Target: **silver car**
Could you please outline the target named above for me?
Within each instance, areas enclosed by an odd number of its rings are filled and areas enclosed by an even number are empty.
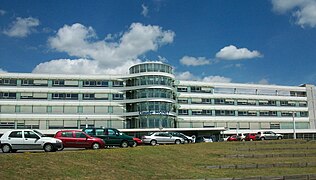
[[[179,144],[184,143],[184,139],[179,137],[173,136],[167,132],[153,132],[155,133],[150,133],[150,135],[141,137],[144,144],[152,144],[150,145],[155,146],[157,144]]]

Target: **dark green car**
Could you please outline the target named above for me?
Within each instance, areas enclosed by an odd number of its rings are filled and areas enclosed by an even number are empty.
[[[83,131],[91,136],[100,138],[104,140],[107,147],[108,146],[119,146],[124,148],[129,147],[127,146],[133,147],[134,141],[132,136],[129,136],[125,134],[114,128],[87,128],[83,129]]]

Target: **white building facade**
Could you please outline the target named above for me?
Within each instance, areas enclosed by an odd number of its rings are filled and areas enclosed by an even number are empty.
[[[39,129],[80,129],[86,126],[93,127],[112,127],[120,129],[172,128],[214,128],[223,127],[232,132],[237,130],[242,131],[254,131],[272,129],[279,132],[290,132],[295,124],[296,130],[304,132],[316,132],[316,117],[315,85],[288,86],[226,83],[213,83],[177,80],[173,74],[172,66],[158,62],[146,62],[130,67],[128,75],[71,75],[16,73],[0,73],[0,129],[28,128]]]

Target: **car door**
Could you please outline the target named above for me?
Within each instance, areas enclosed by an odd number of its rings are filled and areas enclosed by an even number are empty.
[[[118,131],[115,129],[108,128],[107,130],[107,134],[108,144],[111,145],[120,145],[120,144],[122,140],[120,135]]]
[[[80,148],[86,148],[90,147],[90,142],[89,142],[87,137],[85,133],[83,132],[74,132],[75,136],[75,138],[74,138],[76,142],[75,147]]]
[[[13,149],[22,149],[26,148],[24,146],[24,138],[22,136],[22,131],[13,131],[9,134],[8,139],[9,143],[11,144]]]
[[[76,140],[74,136],[73,132],[69,131],[64,131],[66,132],[61,132],[61,137],[60,135],[59,139],[62,140],[64,147],[75,147],[76,145]]]
[[[33,150],[38,150],[42,149],[42,141],[38,135],[32,131],[24,131],[24,145],[26,149]]]

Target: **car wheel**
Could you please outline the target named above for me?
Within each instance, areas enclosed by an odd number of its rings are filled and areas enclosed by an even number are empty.
[[[188,143],[192,143],[192,140],[188,140]]]
[[[281,140],[283,138],[280,136],[276,139]]]
[[[190,142],[188,140],[184,140],[184,144],[186,144]]]
[[[176,141],[175,139],[175,144],[181,144],[181,142],[178,138]]]
[[[250,137],[249,141],[253,141],[252,137],[251,139]]]
[[[4,144],[1,149],[2,149],[2,152],[5,153],[10,153],[12,150],[10,145],[6,144]]]
[[[263,137],[259,138],[263,141],[266,139]]]
[[[45,144],[44,147],[44,151],[47,152],[53,152],[54,150],[54,148],[52,144]]]
[[[245,141],[245,139],[242,139],[242,141]]]
[[[150,144],[153,146],[157,145],[157,141],[156,140],[152,140],[151,139]]]
[[[57,151],[61,151],[65,148],[64,147],[62,143],[61,148],[58,148]]]
[[[136,147],[137,146],[137,142],[135,141],[134,140],[132,147]]]
[[[93,150],[100,149],[100,145],[97,143],[93,143],[91,147]]]
[[[128,142],[127,141],[123,141],[121,144],[122,149],[123,148],[127,148],[128,146]]]

